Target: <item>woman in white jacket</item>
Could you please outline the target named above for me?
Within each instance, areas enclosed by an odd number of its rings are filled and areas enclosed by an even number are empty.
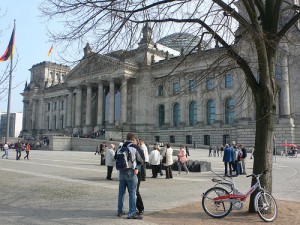
[[[154,145],[152,150],[149,156],[149,163],[151,164],[152,170],[152,177],[150,178],[157,178],[157,174],[159,173],[160,167],[161,158],[160,151],[160,147],[158,145]]]
[[[115,145],[113,144],[111,144],[109,149],[108,147],[106,150],[105,157],[105,164],[107,167],[107,175],[106,180],[114,180],[111,177],[113,169],[113,168],[115,161],[114,157],[115,153]]]
[[[166,179],[172,179],[173,177],[172,173],[172,169],[171,167],[173,163],[173,150],[170,145],[169,143],[165,146],[167,147],[162,153],[162,157],[166,156],[166,163],[164,163],[165,170],[166,174]]]

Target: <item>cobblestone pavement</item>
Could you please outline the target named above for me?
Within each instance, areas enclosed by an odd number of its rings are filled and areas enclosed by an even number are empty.
[[[106,166],[100,166],[100,159],[91,152],[57,151],[42,151],[34,150],[30,152],[30,160],[15,161],[15,152],[11,149],[9,159],[0,159],[0,185],[1,189],[0,204],[0,224],[43,224],[47,225],[62,224],[152,224],[146,221],[134,221],[116,217],[118,185],[116,170],[113,173],[114,181],[106,181]],[[164,176],[151,180],[151,170],[147,169],[147,181],[142,182],[140,191],[144,201],[146,215],[155,212],[180,206],[198,201],[205,190],[212,186],[211,178],[214,176],[211,172],[176,175],[174,170],[174,179],[166,180]],[[273,165],[273,193],[276,199],[295,201],[300,202],[300,183],[299,178],[300,158],[282,158],[277,156],[276,161]],[[190,150],[191,155],[190,159],[212,162],[212,170],[221,175],[224,169],[221,157],[207,157],[208,150]],[[241,192],[245,191],[249,188],[251,179],[240,175],[235,181]],[[247,160],[248,174],[252,171],[253,160]],[[128,211],[128,195],[126,195],[124,206]]]

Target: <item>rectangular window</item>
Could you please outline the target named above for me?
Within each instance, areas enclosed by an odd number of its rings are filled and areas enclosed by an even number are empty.
[[[155,142],[158,143],[160,142],[160,137],[159,136],[155,136]]]
[[[170,137],[170,143],[175,143],[175,137],[176,136],[172,135]]]
[[[192,144],[192,136],[190,135],[186,135],[186,144]]]
[[[213,78],[209,77],[206,79],[206,82],[207,90],[210,90],[214,88],[214,82]]]
[[[191,92],[195,92],[196,90],[196,85],[195,80],[189,80],[189,91]]]
[[[57,102],[55,102],[54,105],[54,110],[58,109],[57,108]]]
[[[64,108],[64,101],[61,101],[61,108],[59,109],[63,110]]]
[[[163,85],[159,85],[158,88],[158,96],[163,96],[164,94]]]
[[[223,145],[230,143],[230,136],[228,134],[224,134],[226,135],[223,135]]]
[[[210,145],[210,135],[204,135],[204,145]]]
[[[179,92],[179,83],[178,82],[174,82],[173,85],[173,94],[178,94]]]
[[[233,82],[232,75],[231,74],[227,74],[226,76],[225,74],[225,88],[232,88],[233,86]]]
[[[49,102],[48,105],[48,111],[50,111],[51,106]]]

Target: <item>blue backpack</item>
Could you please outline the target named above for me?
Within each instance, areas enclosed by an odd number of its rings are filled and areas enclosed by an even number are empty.
[[[115,155],[116,165],[116,169],[119,170],[126,170],[131,169],[132,165],[132,160],[131,153],[128,147],[132,144],[124,145],[116,151]]]

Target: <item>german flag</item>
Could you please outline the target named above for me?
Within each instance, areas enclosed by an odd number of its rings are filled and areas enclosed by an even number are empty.
[[[4,53],[0,58],[0,62],[8,60],[12,58],[14,53],[14,49],[15,35],[15,27],[12,32],[12,34],[10,40],[10,41],[7,48]]]
[[[48,52],[48,58],[50,56],[53,50],[53,45],[52,45]]]

